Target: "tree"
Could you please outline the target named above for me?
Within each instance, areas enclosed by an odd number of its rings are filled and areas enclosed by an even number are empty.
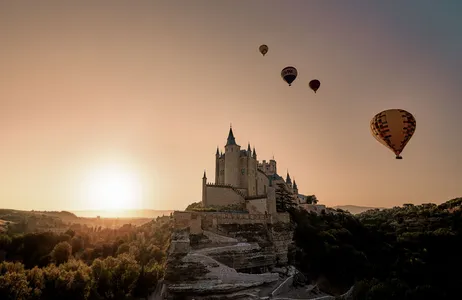
[[[28,283],[27,278],[24,272],[17,273],[15,272],[8,272],[4,275],[0,276],[0,299],[9,300],[24,300],[29,298],[31,289],[28,287]]]
[[[318,200],[316,196],[314,195],[309,195],[311,196],[307,196],[306,199],[306,203],[309,204],[317,204],[318,202]]]
[[[293,195],[285,188],[284,184],[280,183],[279,183],[276,189],[276,208],[278,212],[289,212],[296,208],[296,204]]]
[[[73,254],[78,252],[84,249],[84,242],[81,236],[75,236],[71,239],[71,243],[72,249]]]
[[[58,265],[64,263],[68,261],[72,253],[72,249],[71,245],[67,242],[61,242],[56,245],[51,253],[54,262]]]
[[[190,204],[189,204],[185,210],[186,211],[193,211],[194,209],[201,208],[202,206],[202,202],[194,202]]]

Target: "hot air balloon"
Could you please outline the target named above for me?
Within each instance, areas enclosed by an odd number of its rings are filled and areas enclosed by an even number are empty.
[[[319,88],[321,83],[320,82],[320,81],[316,79],[309,81],[309,87],[316,93]]]
[[[291,86],[292,83],[296,78],[298,74],[297,69],[293,67],[290,66],[285,68],[281,71],[281,77]]]
[[[268,51],[268,46],[264,44],[260,46],[259,49],[259,50],[264,57]]]
[[[416,126],[416,120],[412,114],[402,109],[389,109],[379,113],[373,117],[370,123],[371,132],[375,139],[395,153],[397,159],[403,159],[400,155],[415,132]]]

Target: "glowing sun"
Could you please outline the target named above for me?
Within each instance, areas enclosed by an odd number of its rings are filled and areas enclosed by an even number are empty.
[[[115,166],[111,166],[89,173],[85,179],[82,187],[85,201],[92,207],[96,209],[111,210],[131,209],[139,206],[141,199],[141,194],[142,190],[140,182],[134,173]]]

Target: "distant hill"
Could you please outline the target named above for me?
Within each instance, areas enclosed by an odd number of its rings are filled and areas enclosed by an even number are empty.
[[[386,209],[382,207],[367,207],[351,205],[346,205],[342,206],[336,206],[332,208],[338,209],[338,208],[349,212],[352,214],[358,214],[368,210],[375,209]]]
[[[10,209],[0,209],[0,220],[18,221],[22,218],[30,216],[45,216],[59,218],[67,222],[77,220],[81,218],[96,218],[98,215],[102,218],[128,218],[133,219],[137,218],[144,219],[152,219],[164,216],[162,215],[169,216],[174,210],[153,210],[149,209],[129,210],[112,211],[96,210],[66,211],[36,211],[32,210],[30,211]]]
[[[172,210],[162,210],[140,209],[136,209],[132,210],[109,211],[99,210],[91,210],[71,211],[79,217],[90,218],[94,218],[98,216],[105,218],[153,218],[162,217],[163,215],[168,216],[174,211]]]
[[[1,209],[0,207],[0,219],[2,219],[6,220],[9,218],[13,218],[29,216],[42,216],[42,215],[64,219],[77,219],[76,215],[70,212],[66,211],[37,211],[33,210],[29,211],[22,210],[8,209]]]

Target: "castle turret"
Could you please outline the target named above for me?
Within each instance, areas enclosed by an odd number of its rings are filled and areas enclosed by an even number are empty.
[[[294,177],[293,186],[293,191],[295,195],[298,195],[298,188]]]
[[[225,169],[224,183],[234,186],[239,186],[239,164],[240,150],[240,146],[236,144],[232,128],[231,126],[228,134],[227,143],[225,146]]]
[[[292,182],[288,171],[287,170],[286,183],[291,193],[292,192],[293,192],[292,186]]]
[[[253,158],[256,159],[257,159],[257,154],[254,146],[253,151]]]
[[[206,172],[204,169],[204,172],[202,180],[202,205],[203,207],[207,207],[207,181]]]
[[[269,166],[270,174],[277,174],[277,168],[276,161],[274,159],[274,155],[273,157],[269,162]]]
[[[286,183],[292,185],[292,182],[288,171],[287,170]]]
[[[216,160],[215,177],[215,184],[219,184],[219,170],[220,172],[219,163],[220,154],[219,152],[219,148],[217,145],[216,154]]]
[[[254,196],[258,194],[257,186],[257,163],[256,158],[252,155],[252,151],[249,142],[247,150],[246,164],[243,170],[244,170],[243,175],[245,176],[243,182],[242,182],[245,187],[246,187],[248,192],[248,196]]]

